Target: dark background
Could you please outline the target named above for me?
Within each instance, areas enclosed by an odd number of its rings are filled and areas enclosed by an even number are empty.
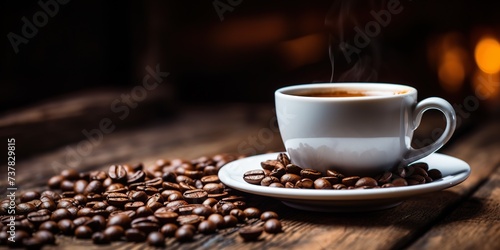
[[[379,11],[387,8],[388,1],[336,1],[332,0],[296,1],[227,0],[211,1],[82,1],[74,0],[64,4],[55,1],[41,0],[58,4],[58,10],[27,44],[20,44],[16,54],[8,38],[10,32],[22,36],[23,16],[31,21],[42,8],[37,1],[0,1],[0,85],[1,113],[36,105],[50,99],[90,89],[122,88],[129,89],[141,83],[146,66],[160,65],[161,70],[170,74],[165,83],[170,87],[154,91],[169,91],[170,100],[180,105],[192,103],[273,102],[273,90],[279,87],[298,83],[330,81],[331,69],[327,46],[332,43],[335,62],[334,81],[347,81],[366,80],[403,83],[419,87],[421,98],[432,95],[441,96],[460,104],[465,97],[474,93],[471,83],[473,68],[468,72],[458,90],[450,91],[440,83],[436,69],[429,58],[440,51],[431,51],[432,44],[448,33],[459,34],[459,45],[468,53],[467,67],[474,67],[473,49],[483,31],[499,36],[499,16],[500,3],[496,1],[442,1],[400,0],[403,12],[391,16],[391,22],[361,51],[362,59],[348,63],[338,48],[340,35],[343,31],[345,41],[352,41],[355,35],[353,27],[362,27],[373,19],[370,10]],[[214,5],[218,3],[220,8],[229,7],[222,14],[222,21]],[[489,101],[487,110],[496,110],[497,102]],[[356,66],[357,72],[344,73]]]

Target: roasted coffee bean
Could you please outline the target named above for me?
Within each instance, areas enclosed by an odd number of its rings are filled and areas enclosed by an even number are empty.
[[[103,233],[101,232],[95,232],[91,237],[94,244],[102,245],[103,244],[109,244],[110,242],[109,238]]]
[[[312,169],[303,169],[302,171],[301,169],[300,176],[303,178],[308,178],[312,180],[316,180],[316,179],[321,177],[322,175],[323,174],[319,171]]]
[[[245,215],[248,219],[257,218],[259,218],[261,214],[260,210],[258,208],[254,207],[250,207],[243,210],[243,211]]]
[[[282,226],[280,221],[274,218],[271,218],[265,222],[263,226],[264,230],[266,233],[275,234],[282,232]]]
[[[124,236],[125,232],[122,226],[114,225],[108,227],[103,231],[104,235],[108,237],[110,241],[115,241],[120,240],[121,237]]]
[[[140,207],[145,206],[145,203],[141,201],[135,201],[133,202],[129,202],[124,205],[124,209],[126,210],[130,210],[134,211],[138,209]]]
[[[7,244],[9,247],[16,248],[21,247],[23,243],[24,240],[29,238],[30,237],[29,233],[22,230],[20,230],[16,228],[16,232],[15,235],[11,236],[13,237],[13,241],[9,240],[8,239]]]
[[[319,178],[315,180],[314,181],[314,188],[317,189],[332,189],[332,184],[330,182],[323,178]]]
[[[108,175],[114,182],[125,183],[127,180],[127,173],[126,168],[122,165],[111,165],[108,170]]]
[[[285,168],[286,172],[292,174],[300,175],[300,173],[303,169],[300,167],[294,164],[287,164]]]
[[[331,177],[336,177],[340,180],[346,177],[341,173],[335,170],[327,170],[326,175],[326,176]]]
[[[190,204],[188,205],[180,206],[178,209],[179,216],[180,215],[186,215],[193,214],[192,210],[193,211],[196,207],[206,207],[200,204]]]
[[[204,200],[208,198],[208,192],[203,189],[192,189],[194,190],[189,190],[184,192],[183,194],[184,200],[185,200],[190,203],[201,204]]]
[[[78,171],[77,171],[74,169],[65,169],[61,171],[61,176],[62,176],[67,180],[76,180],[80,178]]]
[[[120,226],[123,228],[127,228],[129,227],[131,222],[131,218],[125,214],[121,213],[122,214],[119,214],[109,217],[107,223],[107,227],[113,226],[115,225]]]
[[[189,227],[181,226],[175,233],[175,237],[177,241],[182,242],[187,242],[192,240],[194,236],[194,230]]]
[[[400,186],[406,186],[408,185],[407,181],[403,178],[397,178],[393,180],[392,183],[393,185],[397,187]]]
[[[238,221],[238,220],[235,216],[228,214],[223,217],[225,223],[225,227],[233,227],[237,225]]]
[[[134,183],[143,182],[145,179],[146,175],[144,171],[140,170],[138,170],[131,175],[127,175],[128,178],[127,183],[130,184]]]
[[[428,176],[434,180],[440,179],[442,178],[442,174],[440,170],[436,169],[430,169],[428,172]]]
[[[271,187],[282,188],[286,187],[282,184],[280,183],[272,183],[268,186]]]
[[[60,208],[52,212],[50,219],[57,222],[63,219],[70,219],[72,216],[68,209],[64,208]]]
[[[328,176],[324,177],[320,177],[326,180],[332,184],[333,186],[333,184],[337,184],[340,183],[341,180],[336,177],[331,176]]]
[[[49,220],[51,217],[51,215],[49,214],[40,213],[37,211],[33,212],[32,212],[27,215],[27,219],[31,222],[37,225],[38,225],[44,222]]]
[[[128,194],[128,198],[132,200],[133,201],[137,201],[146,202],[148,198],[148,196],[145,191],[130,190]]]
[[[204,220],[204,217],[192,214],[190,215],[179,215],[179,217],[177,219],[178,224],[181,225],[192,225],[196,228],[197,228],[200,222]]]
[[[133,228],[128,228],[130,229],[125,230],[125,237],[127,241],[132,242],[144,242],[146,239],[146,234],[145,234],[137,229]]]
[[[160,211],[158,210],[154,213],[154,217],[161,223],[175,223],[179,216],[180,215],[175,212],[169,211],[165,209],[165,210]]]
[[[280,178],[287,173],[286,172],[286,171],[284,167],[277,167],[273,169],[269,175],[270,176],[277,177],[275,178]]]
[[[210,234],[215,233],[217,229],[217,225],[213,222],[209,220],[203,220],[198,226],[198,231],[203,234]]]
[[[48,187],[52,189],[59,189],[61,186],[62,181],[64,181],[65,180],[63,176],[61,175],[57,175],[50,178],[47,183]]]
[[[74,232],[75,227],[73,221],[69,219],[63,219],[58,222],[58,226],[61,233],[65,235],[72,235]]]
[[[378,185],[377,181],[374,179],[370,177],[362,177],[356,182],[354,186],[357,187],[365,186],[374,187]]]
[[[380,184],[385,184],[390,182],[392,178],[393,174],[389,171],[385,171],[384,173],[377,178],[377,182]]]
[[[114,192],[108,194],[106,199],[108,204],[111,205],[119,207],[123,207],[124,205],[130,201],[130,200],[127,194]]]
[[[218,175],[207,175],[209,176],[204,176],[201,178],[201,182],[204,184],[211,183],[219,183],[220,181],[218,177]]]
[[[417,183],[418,184],[424,184],[426,181],[425,177],[417,174],[414,174],[410,176],[407,179],[407,181],[411,180],[415,180]]]
[[[84,192],[85,194],[98,193],[102,192],[104,189],[102,182],[98,180],[93,180],[85,187]]]
[[[30,203],[19,203],[16,208],[16,214],[25,215],[32,212],[36,210],[36,206]]]
[[[268,186],[272,183],[276,182],[280,182],[281,181],[277,178],[273,176],[267,176],[265,177],[261,180],[260,185],[264,186]]]
[[[225,224],[223,216],[219,214],[212,214],[206,219],[212,222],[220,229],[225,227]]]
[[[206,218],[215,212],[214,211],[212,208],[201,205],[203,206],[197,206],[191,211],[193,215],[194,214],[205,217]]]
[[[264,171],[260,170],[252,170],[244,173],[243,179],[248,183],[257,185],[260,184],[260,183],[265,176]]]
[[[156,247],[161,247],[165,246],[165,239],[163,234],[159,232],[150,232],[147,237],[147,241],[148,245]]]
[[[74,234],[76,238],[85,239],[90,239],[93,233],[92,229],[89,227],[84,225],[80,225],[75,229]]]
[[[140,231],[148,234],[148,233],[156,231],[158,231],[160,227],[158,223],[149,221],[144,221],[140,222],[132,223],[132,228],[138,229]],[[143,219],[145,218],[141,218],[139,219]]]
[[[177,201],[172,201],[167,203],[165,206],[166,208],[171,210],[172,211],[177,211],[179,207],[190,204],[184,200],[175,200]]]
[[[40,229],[40,230],[34,233],[33,236],[41,240],[42,244],[54,244],[55,242],[55,237],[53,233],[51,231]]]
[[[218,201],[218,200],[214,198],[208,197],[210,198],[208,198],[201,204],[209,207],[212,207],[219,202]]]
[[[49,231],[53,233],[57,233],[59,232],[59,228],[57,224],[57,222],[53,221],[45,221],[40,225],[38,229],[40,230],[44,230]]]
[[[74,182],[69,180],[63,180],[60,185],[60,188],[63,192],[68,191],[73,191],[74,189]]]
[[[266,221],[270,219],[278,219],[278,214],[276,212],[272,211],[266,211],[261,214],[260,218],[262,221]]]
[[[284,186],[286,187],[284,188],[295,188],[295,185],[291,182],[286,182]]]
[[[340,184],[336,184],[332,185],[332,188],[336,190],[347,189],[347,186],[343,184],[339,183]]]
[[[395,187],[395,185],[391,183],[386,183],[381,186],[383,188]]]
[[[220,183],[208,183],[204,185],[203,190],[204,190],[209,194],[218,194],[222,193],[223,189],[223,188]]]
[[[244,241],[254,241],[258,239],[262,233],[263,232],[263,228],[262,227],[252,226],[247,226],[240,229],[239,228],[238,234],[239,232],[240,237],[242,237]]]
[[[420,184],[420,182],[414,179],[407,178],[409,179],[405,180],[407,181],[407,183],[409,186],[416,185]]]
[[[73,222],[76,228],[77,227],[78,227],[85,224],[86,223],[91,220],[91,217],[85,216],[83,217],[79,217],[73,220]]]
[[[27,191],[23,193],[22,194],[20,197],[20,201],[23,203],[28,202],[33,200],[38,199],[42,196],[41,195],[39,192],[33,191]]]
[[[136,216],[139,217],[145,217],[151,215],[153,215],[154,212],[150,207],[144,206],[137,208],[136,212]]]
[[[277,160],[282,163],[283,166],[286,166],[291,163],[291,162],[287,154],[285,153],[279,153],[277,157]]]
[[[356,183],[360,178],[359,176],[349,176],[351,177],[347,177],[343,178],[341,182],[345,185],[349,187],[350,186],[354,186]]]
[[[272,171],[273,170],[276,168],[283,168],[284,170],[285,166],[280,161],[276,160],[267,160],[263,162],[261,162],[261,167],[264,169]]]
[[[145,186],[149,187],[160,188],[162,187],[163,181],[161,177],[158,177],[145,181]]]
[[[196,189],[195,187],[184,182],[180,182],[182,183],[179,183],[180,191],[183,192],[190,190],[192,190]]]
[[[301,179],[301,176],[294,174],[288,174],[288,173],[281,176],[280,181],[283,184],[287,184],[285,183],[290,182],[294,185],[295,185],[295,183]]]
[[[165,224],[161,227],[160,232],[166,237],[171,237],[175,236],[175,232],[177,231],[178,227],[176,224],[172,223],[169,223]]]
[[[235,209],[231,210],[229,214],[237,218],[239,222],[244,222],[246,218],[246,216],[242,209],[236,208],[238,209]]]

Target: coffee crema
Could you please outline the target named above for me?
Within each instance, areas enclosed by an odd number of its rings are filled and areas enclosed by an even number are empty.
[[[378,96],[390,96],[404,94],[409,92],[405,90],[399,91],[391,91],[369,90],[333,90],[325,89],[327,90],[322,90],[306,91],[302,92],[294,93],[292,95],[308,97],[357,97]]]

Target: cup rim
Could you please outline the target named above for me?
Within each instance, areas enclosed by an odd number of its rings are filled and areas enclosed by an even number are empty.
[[[327,82],[325,83],[312,83],[293,85],[287,86],[280,88],[275,91],[275,97],[279,96],[287,98],[295,98],[304,100],[325,101],[358,101],[363,100],[386,99],[401,98],[409,95],[413,95],[417,93],[416,89],[410,86],[401,84],[378,82]],[[310,89],[333,88],[365,89],[368,88],[375,91],[379,90],[392,91],[406,91],[405,93],[393,95],[380,95],[366,96],[344,97],[320,97],[304,96],[292,94],[293,91],[297,91]]]

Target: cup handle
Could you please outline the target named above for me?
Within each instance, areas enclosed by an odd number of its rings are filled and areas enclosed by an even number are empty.
[[[403,158],[402,164],[406,165],[427,156],[436,151],[444,145],[451,137],[455,130],[456,126],[456,114],[451,104],[445,100],[441,98],[435,97],[430,97],[419,102],[414,109],[413,114],[413,131],[419,126],[422,116],[424,112],[430,109],[435,109],[441,111],[444,115],[446,119],[446,125],[445,129],[443,133],[436,141],[431,144],[421,148],[416,149],[410,146],[410,148]]]

